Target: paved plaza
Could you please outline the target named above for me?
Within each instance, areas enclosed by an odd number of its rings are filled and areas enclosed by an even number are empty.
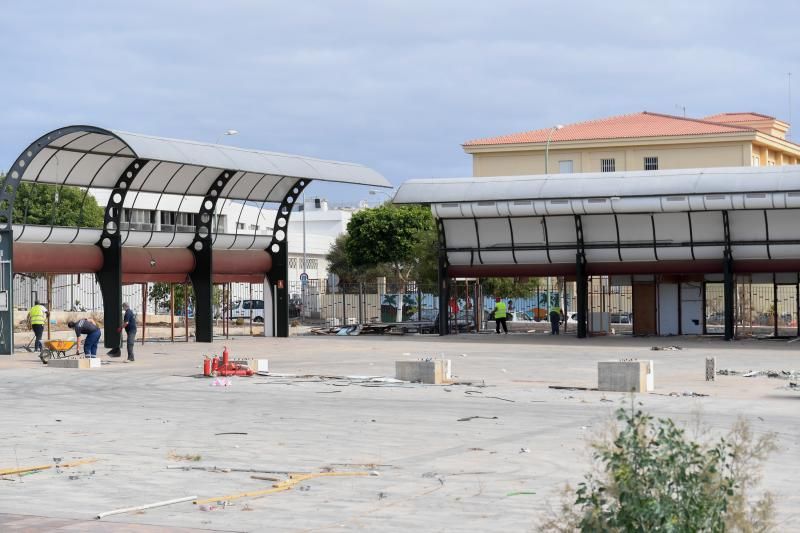
[[[152,343],[137,347],[137,363],[130,365],[113,358],[99,369],[75,370],[44,367],[34,355],[22,352],[0,361],[0,425],[3,429],[0,470],[92,459],[96,462],[0,479],[0,528],[4,531],[425,531],[534,531],[541,516],[558,503],[558,493],[565,483],[577,484],[589,468],[588,441],[601,430],[627,395],[586,390],[549,389],[549,385],[595,388],[597,361],[624,358],[654,359],[656,393],[637,396],[649,413],[693,425],[699,411],[709,435],[727,431],[739,415],[747,418],[756,432],[776,432],[779,447],[764,468],[764,487],[776,493],[781,531],[800,530],[800,500],[796,488],[800,473],[800,392],[790,389],[788,380],[761,377],[719,376],[716,382],[705,382],[705,357],[716,356],[719,368],[742,370],[800,370],[800,343],[749,340],[729,343],[716,338],[591,338],[488,334],[455,336],[238,338],[214,343]],[[454,374],[467,385],[423,385],[318,376],[394,376],[394,361],[442,356],[452,360]],[[225,343],[235,356],[269,358],[271,371],[292,376],[233,378],[230,386],[214,386],[214,379],[200,378],[203,354],[221,351]],[[222,496],[267,490],[286,479],[286,472],[363,474],[308,478],[281,492],[226,500]],[[188,496],[227,501],[198,504],[187,502],[95,520],[97,513]],[[680,351],[651,351],[651,346],[682,346]],[[216,466],[220,471],[187,468]]]

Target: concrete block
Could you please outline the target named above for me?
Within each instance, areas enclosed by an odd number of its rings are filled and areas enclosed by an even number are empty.
[[[607,361],[598,363],[598,390],[602,391],[625,392],[649,392],[654,390],[654,370],[652,361]]]
[[[451,360],[435,360],[433,361],[396,361],[395,365],[396,369],[396,373],[395,378],[405,381],[432,384],[441,384],[449,381],[449,374],[451,367]]]
[[[77,368],[82,369],[97,368],[101,368],[101,360],[98,358],[65,358],[63,359],[57,359],[49,360],[47,366],[54,368]]]

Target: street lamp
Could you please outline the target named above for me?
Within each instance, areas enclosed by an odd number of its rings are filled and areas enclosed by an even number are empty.
[[[238,131],[234,129],[230,129],[218,136],[218,137],[215,143],[215,144],[219,144],[223,136],[233,136],[238,135]]]
[[[545,174],[548,174],[549,170],[549,147],[551,139],[553,132],[557,130],[561,130],[564,126],[559,124],[554,126],[550,130],[547,138],[545,154]]]
[[[387,192],[375,189],[370,189],[369,192],[370,195],[374,195],[381,194],[385,195],[390,202],[393,198],[393,196]],[[394,191],[394,189],[391,190]]]

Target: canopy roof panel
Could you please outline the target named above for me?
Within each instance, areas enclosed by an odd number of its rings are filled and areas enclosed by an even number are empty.
[[[659,264],[672,263],[674,269],[720,268],[727,248],[735,261],[800,261],[800,241],[795,230],[800,224],[800,166],[781,166],[559,175],[412,180],[401,186],[392,202],[430,204],[434,214],[441,222],[444,249],[452,274],[489,276],[572,272],[579,254],[598,272],[618,273],[627,268],[655,269]]]
[[[435,179],[418,179],[410,180],[401,185],[394,198],[393,203],[414,203],[433,204],[437,203],[580,198],[618,198],[647,196],[771,192],[800,192],[800,165],[785,165],[768,167],[743,167],[592,173]]]
[[[185,194],[203,196],[221,171],[230,170],[237,172],[229,181],[223,196],[232,199],[265,202],[279,202],[295,182],[303,179],[391,188],[390,183],[379,173],[363,165],[183,140],[156,137],[88,126],[68,126],[45,135],[34,144],[40,150],[27,167],[21,168],[16,163],[11,171],[21,173],[21,181],[100,188],[113,188],[127,165],[137,158],[150,161],[137,177],[131,189],[143,192]]]

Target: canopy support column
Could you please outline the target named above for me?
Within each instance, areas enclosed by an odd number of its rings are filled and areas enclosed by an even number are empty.
[[[103,230],[100,240],[96,244],[100,247],[103,258],[103,267],[95,274],[103,296],[104,318],[104,347],[116,350],[120,350],[121,334],[118,330],[122,324],[121,308],[122,302],[122,292],[121,245],[120,225],[125,197],[138,173],[142,170],[148,161],[141,159],[135,159],[125,170],[117,181],[105,210]]]
[[[576,265],[577,319],[577,338],[587,338],[587,324],[588,296],[589,292],[588,287],[588,277],[586,271],[586,262],[584,256],[579,253],[576,256]]]
[[[226,185],[235,172],[231,170],[224,170],[217,177],[207,191],[195,220],[195,233],[193,241],[189,247],[195,259],[195,268],[189,275],[195,294],[195,338],[197,342],[205,342],[209,343],[213,341],[213,243],[212,234],[216,203]]]
[[[289,220],[293,207],[302,192],[312,180],[306,179],[297,181],[284,197],[280,205],[273,229],[272,239],[267,251],[273,260],[268,280],[272,289],[274,315],[274,337],[289,337],[289,297],[288,274],[288,246],[287,237]],[[265,295],[265,309],[267,304]]]
[[[734,302],[735,290],[735,280],[733,272],[733,264],[732,257],[729,252],[726,252],[723,266],[724,278],[724,287],[723,291],[724,307],[724,336],[725,340],[734,340],[734,322],[735,306]]]
[[[723,292],[724,322],[724,336],[725,340],[734,340],[734,324],[735,306],[734,302],[735,292],[735,280],[733,272],[733,263],[730,232],[729,216],[727,211],[722,211],[723,224],[725,248],[724,247],[723,279],[724,283]]]
[[[587,338],[588,298],[589,294],[588,281],[588,277],[586,271],[586,262],[582,221],[580,215],[575,215],[576,239],[578,247],[578,251],[576,255],[576,280],[577,302],[577,338]]]
[[[438,242],[439,246],[438,269],[439,312],[438,315],[438,331],[440,336],[449,335],[449,311],[450,289],[450,280],[448,274],[448,265],[446,239],[443,220],[439,219],[437,221]]]

